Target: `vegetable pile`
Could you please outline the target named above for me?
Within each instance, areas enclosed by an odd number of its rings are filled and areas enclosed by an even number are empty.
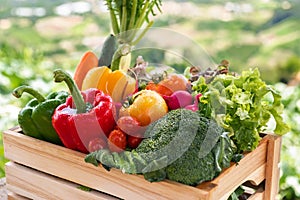
[[[91,50],[85,53],[76,68],[73,76],[60,69],[54,71],[54,82],[63,82],[67,85],[69,92],[63,91],[51,94],[46,98],[28,86],[21,86],[12,93],[19,98],[24,91],[31,94],[36,98],[29,102],[27,106],[20,111],[18,122],[26,135],[67,147],[87,154],[85,161],[97,166],[101,165],[108,170],[115,167],[125,173],[144,175],[145,179],[152,182],[167,179],[194,186],[204,181],[211,180],[220,174],[223,169],[229,166],[235,157],[241,153],[254,150],[258,145],[260,138],[259,133],[264,131],[270,119],[274,118],[276,123],[275,134],[284,135],[289,129],[281,117],[283,107],[280,94],[262,81],[257,69],[245,71],[240,75],[229,72],[229,63],[223,60],[216,70],[209,69],[202,71],[196,67],[187,68],[184,75],[166,72],[150,74],[146,62],[139,56],[134,66],[130,66],[131,57],[130,53],[132,45],[139,41],[152,23],[147,16],[153,13],[154,6],[159,9],[160,1],[147,1],[143,3],[137,0],[129,1],[106,1],[111,15],[114,34],[109,35],[104,44],[99,59]],[[145,22],[147,28],[141,32],[135,28],[141,28]]]
[[[213,121],[199,115],[199,113],[184,109],[177,109],[171,111],[165,116],[151,124],[147,129],[145,133],[145,139],[141,142],[137,148],[131,151],[125,151],[121,153],[117,153],[111,152],[105,149],[94,152],[86,156],[85,160],[97,166],[100,163],[108,169],[112,167],[120,169],[126,173],[136,174],[139,173],[144,174],[145,179],[152,182],[163,180],[166,178],[189,185],[196,185],[206,180],[210,180],[220,173],[224,167],[229,167],[230,162],[234,153],[235,149],[230,140],[220,127]]]

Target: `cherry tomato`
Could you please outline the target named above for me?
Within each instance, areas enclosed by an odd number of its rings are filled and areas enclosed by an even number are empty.
[[[118,128],[124,132],[128,135],[132,136],[136,136],[141,133],[144,132],[145,127],[140,126],[140,123],[134,118],[130,116],[123,116],[118,119],[117,124]]]
[[[128,136],[127,141],[128,145],[127,143],[128,147],[129,147],[134,149],[138,147],[138,146],[141,142],[143,140],[142,135],[138,135],[140,136]]]
[[[135,98],[133,103],[128,109],[129,115],[136,119],[140,124],[142,126],[146,126],[162,117],[163,116],[168,112],[168,108],[166,103],[164,99],[157,92],[149,90],[141,90],[141,91],[135,94]]]
[[[119,130],[114,130],[109,134],[108,141],[108,146],[111,152],[117,152],[119,153],[125,150],[127,144],[126,135],[123,131]]]
[[[89,143],[88,148],[89,152],[93,152],[98,150],[107,148],[107,143],[106,139],[100,138],[96,138],[92,140]]]

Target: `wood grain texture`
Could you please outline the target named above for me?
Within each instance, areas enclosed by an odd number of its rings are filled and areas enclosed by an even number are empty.
[[[164,181],[157,183],[151,183],[145,180],[143,176],[124,174],[118,170],[112,169],[109,173],[103,167],[96,167],[90,164],[84,162],[85,155],[81,153],[39,140],[38,140],[10,130],[5,132],[3,136],[5,152],[5,156],[10,160],[52,175],[86,186],[105,193],[112,194],[120,198],[127,199],[199,199],[199,197],[203,196],[208,192],[192,187],[169,181]]]
[[[84,162],[85,154],[68,149],[23,135],[18,128],[5,131],[3,135],[5,154],[7,158],[16,163],[32,168],[42,174],[46,173],[45,184],[46,185],[47,180],[51,181],[51,177],[55,176],[68,182],[72,182],[92,188],[95,190],[114,195],[116,197],[124,199],[167,199],[178,200],[185,199],[220,200],[227,199],[232,192],[239,186],[248,180],[254,185],[258,185],[266,179],[268,190],[262,192],[253,197],[255,200],[262,199],[267,200],[271,198],[270,194],[276,192],[276,186],[278,183],[270,183],[275,180],[273,174],[278,172],[278,168],[273,169],[273,166],[278,166],[280,150],[280,144],[276,140],[269,142],[274,136],[270,135],[266,135],[255,150],[245,155],[238,165],[233,164],[212,181],[203,183],[196,187],[189,186],[167,180],[156,183],[151,183],[145,180],[143,176],[124,174],[120,170],[113,169],[109,172],[102,167],[96,167],[90,164]],[[8,178],[11,176],[15,179],[22,175],[14,176],[9,173]],[[274,152],[272,157],[269,156],[270,151]],[[29,182],[36,182],[34,180]]]
[[[260,200],[264,199],[265,191],[264,192],[263,188],[259,188],[255,193],[248,198],[248,200]]]
[[[79,185],[46,174],[25,166],[11,162],[6,164],[7,184],[8,190],[27,197],[31,199],[39,199],[52,200],[69,199],[84,200],[88,199],[99,200],[115,200],[118,198],[111,197],[102,193],[94,191],[90,191],[90,192],[79,189]]]
[[[270,135],[270,140],[268,140],[268,147],[267,154],[268,156],[266,170],[266,175],[265,196],[264,200],[273,200],[278,199],[277,196],[279,189],[280,168],[279,167],[280,159],[280,155],[282,138],[274,135]]]
[[[8,191],[7,196],[7,200],[30,200],[27,198],[12,192]]]

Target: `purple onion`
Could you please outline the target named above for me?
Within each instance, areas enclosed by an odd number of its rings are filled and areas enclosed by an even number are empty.
[[[184,108],[189,105],[193,103],[193,99],[192,95],[189,92],[181,90],[180,91],[176,91],[171,95],[170,96],[162,95],[168,106],[169,110],[174,110],[180,108]]]
[[[199,110],[198,103],[199,105],[199,98],[203,95],[201,94],[197,94],[195,97],[194,103],[190,105],[188,105],[184,108],[190,110],[194,112]]]

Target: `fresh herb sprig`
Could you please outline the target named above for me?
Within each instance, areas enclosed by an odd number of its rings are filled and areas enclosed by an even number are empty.
[[[149,18],[150,14],[151,15],[155,16],[155,7],[161,13],[161,0],[105,0],[106,4],[109,10],[110,14],[112,28],[114,35],[118,36],[119,41],[120,45],[126,43],[130,45],[134,45],[138,43],[138,42],[143,36],[146,31],[152,26],[153,22]],[[141,29],[146,22],[146,28],[138,36],[139,29]]]
[[[137,44],[144,36],[154,22],[148,17],[156,15],[155,9],[161,13],[161,7],[162,3],[161,0],[105,0],[107,6],[110,13],[111,22],[112,30],[118,41],[118,48],[113,56],[113,60],[111,65],[112,71],[116,70],[120,68],[120,64],[121,58],[131,54],[131,47]]]

